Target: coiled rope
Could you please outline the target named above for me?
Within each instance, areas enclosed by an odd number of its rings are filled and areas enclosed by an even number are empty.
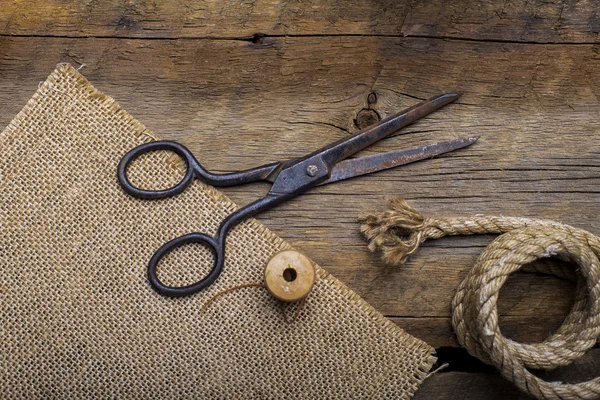
[[[481,361],[496,367],[506,379],[510,380],[523,391],[539,399],[600,399],[600,377],[584,382],[573,384],[546,381],[532,374],[528,369],[551,369],[569,364],[593,347],[600,338],[600,239],[590,232],[551,221],[523,218],[484,216],[442,218],[437,219],[425,217],[401,199],[391,200],[389,211],[363,217],[361,229],[368,241],[371,251],[382,250],[384,262],[391,264],[402,264],[426,239],[438,239],[447,235],[502,234],[487,247],[459,286],[452,303],[452,324],[460,344]],[[526,269],[574,280],[577,284],[574,304],[559,329],[541,343],[531,344],[518,343],[503,336],[498,325],[497,303],[500,289],[510,274],[520,269],[526,264]],[[575,263],[577,268],[566,264],[530,265],[533,261],[553,256]]]

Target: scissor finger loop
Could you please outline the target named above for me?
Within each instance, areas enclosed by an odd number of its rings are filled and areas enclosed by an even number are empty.
[[[197,292],[212,284],[220,274],[224,264],[224,256],[223,252],[224,246],[216,241],[213,237],[202,233],[191,233],[176,238],[166,243],[155,252],[148,265],[148,278],[150,283],[155,290],[161,294],[171,297],[180,297],[189,295]],[[196,283],[185,286],[177,287],[165,285],[158,277],[158,265],[163,258],[177,248],[192,243],[200,243],[207,247],[211,252],[214,259],[213,267],[207,275]]]
[[[135,197],[146,199],[157,199],[174,196],[186,189],[193,180],[199,164],[191,152],[184,145],[171,141],[157,141],[143,144],[129,151],[121,160],[118,166],[117,175],[121,187],[129,194]],[[127,169],[132,162],[139,157],[150,152],[159,151],[161,150],[171,151],[182,157],[186,165],[186,172],[182,180],[178,183],[170,188],[157,190],[141,189],[133,185],[130,181],[127,175]]]

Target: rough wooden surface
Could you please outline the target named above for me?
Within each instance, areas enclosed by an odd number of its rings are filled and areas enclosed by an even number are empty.
[[[519,391],[516,387],[507,384],[505,380],[497,373],[489,370],[487,366],[475,364],[474,368],[469,368],[468,372],[458,368],[453,370],[452,366],[428,378],[415,395],[414,400],[438,399],[487,400],[499,400],[504,399],[523,400],[532,398]],[[581,358],[575,361],[572,365],[547,372],[537,372],[539,376],[549,381],[561,381],[567,383],[575,383],[585,380],[590,380],[597,376],[600,369],[600,349],[593,349]]]
[[[143,0],[123,0],[68,2],[58,0],[4,1],[0,19],[0,32],[4,34],[20,35],[71,36],[165,38],[250,38],[256,34],[279,35],[359,35],[415,36],[480,40],[552,43],[597,43],[600,30],[600,17],[596,3],[592,0],[584,1],[571,1],[469,0],[450,2],[443,1],[385,0],[376,2],[337,0],[332,1],[312,0],[303,2],[279,0],[245,0],[234,3],[215,0],[202,2],[181,0],[162,2]]]
[[[298,156],[357,130],[356,121],[366,114],[384,117],[429,96],[449,91],[464,91],[462,99],[395,136],[370,149],[369,153],[476,134],[482,139],[470,148],[441,158],[319,188],[258,217],[261,222],[343,281],[400,326],[437,347],[457,345],[449,324],[450,304],[456,286],[492,237],[448,238],[425,244],[404,267],[385,267],[367,249],[358,232],[357,216],[384,209],[387,197],[403,196],[426,215],[449,215],[481,213],[549,218],[599,233],[600,138],[600,18],[594,2],[494,2],[462,1],[447,5],[440,1],[356,2],[314,0],[307,4],[276,0],[243,2],[234,8],[227,3],[124,1],[76,3],[3,1],[0,10],[0,125],[5,126],[59,61],[85,65],[81,72],[99,89],[115,98],[123,107],[161,137],[182,141],[210,170],[225,171],[254,166],[271,160]],[[558,326],[569,308],[573,285],[550,277],[516,273],[501,294],[501,323],[507,335],[523,341],[539,341]],[[268,190],[260,184],[223,190],[238,204],[245,204]],[[369,93],[376,93],[376,103],[367,103]]]

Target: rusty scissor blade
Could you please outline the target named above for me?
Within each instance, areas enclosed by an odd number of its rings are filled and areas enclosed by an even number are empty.
[[[324,161],[330,167],[331,167],[350,156],[414,122],[450,103],[458,99],[462,93],[448,93],[432,97],[380,121],[376,124],[369,127],[348,137],[345,137],[318,150],[304,157],[304,159],[314,158],[316,156]]]
[[[403,165],[435,157],[435,156],[449,152],[469,146],[478,140],[478,136],[469,138],[461,138],[449,141],[420,146],[404,150],[392,151],[380,154],[345,160],[338,163],[334,167],[328,180],[324,181],[320,185],[331,183]]]

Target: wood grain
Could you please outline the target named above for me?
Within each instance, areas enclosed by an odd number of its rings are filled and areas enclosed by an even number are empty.
[[[444,399],[453,399],[476,400],[482,399],[491,400],[509,399],[518,400],[532,399],[520,391],[515,387],[509,384],[498,373],[482,372],[462,372],[456,371],[446,372],[442,370],[424,381],[421,387],[414,397],[415,400],[422,400],[435,398]],[[567,367],[562,367],[550,372],[540,372],[540,376],[547,380],[553,381],[560,380],[566,383],[575,383],[596,377],[600,366],[600,349],[594,349]]]
[[[0,16],[0,34],[84,37],[203,38],[230,38],[257,40],[262,36],[307,35],[356,35],[411,36],[500,41],[552,43],[596,43],[600,41],[600,14],[594,1],[559,0],[547,1],[538,0],[525,2],[520,0],[492,1],[467,0],[451,2],[440,0],[423,1],[403,0],[387,0],[374,2],[337,0],[333,1],[315,0],[300,2],[285,0],[250,0],[235,2],[181,0],[166,2],[143,0],[120,0],[75,2],[36,0],[29,1],[3,0]]]
[[[72,2],[31,0],[2,2],[0,13],[0,126],[6,126],[59,61],[87,65],[81,71],[97,88],[110,95],[159,136],[184,142],[211,171],[224,172],[301,155],[356,131],[361,112],[384,117],[430,96],[449,91],[465,92],[458,101],[364,152],[368,154],[464,136],[482,136],[476,146],[436,159],[316,189],[258,217],[262,223],[316,261],[404,329],[438,347],[457,346],[450,324],[450,303],[457,286],[492,236],[447,238],[425,244],[403,267],[386,267],[367,249],[358,229],[357,217],[384,209],[387,198],[400,195],[428,216],[490,214],[551,219],[599,233],[600,135],[600,20],[595,2],[587,1],[412,1],[356,2],[313,0],[302,5],[288,1],[245,1],[233,8],[225,2],[194,2],[106,1]],[[518,273],[511,277],[499,297],[502,332],[519,341],[538,341],[557,328],[569,309],[573,285],[552,277]],[[486,398],[495,390],[497,398],[516,398],[519,394],[497,376],[454,371],[433,376],[424,386],[420,398]],[[240,205],[266,193],[269,185],[259,184],[223,190]],[[375,103],[366,101],[371,92],[378,96]]]
[[[540,342],[545,339],[560,326],[561,320],[561,316],[558,312],[556,315],[547,316],[529,315],[508,315],[504,314],[500,319],[500,325],[504,336],[519,342]],[[418,317],[408,316],[406,317],[390,317],[392,321],[407,332],[425,341],[435,348],[448,347],[458,347],[459,345],[455,335],[452,332],[450,317]],[[506,301],[506,295],[502,300]]]
[[[441,215],[482,213],[549,218],[594,231],[600,217],[597,212],[599,173],[596,163],[599,145],[598,69],[591,67],[598,46],[500,44],[408,38],[268,38],[260,45],[231,41],[196,41],[41,38],[0,38],[3,58],[0,64],[2,83],[0,122],[6,125],[57,62],[76,59],[89,65],[82,71],[98,88],[111,95],[161,137],[179,140],[188,145],[208,168],[219,171],[249,167],[263,162],[300,155],[357,130],[353,120],[373,91],[379,98],[373,107],[382,117],[439,92],[458,90],[466,92],[456,105],[451,105],[405,130],[413,133],[388,139],[371,150],[380,151],[456,137],[481,135],[480,141],[471,148],[440,158],[317,189],[260,216],[259,220],[349,285],[377,309],[392,317],[448,317],[450,300],[460,280],[491,237],[449,238],[426,244],[405,267],[383,267],[376,256],[369,253],[358,231],[357,216],[385,208],[385,198],[401,195],[426,214]],[[570,287],[551,277],[523,276],[505,291],[502,316],[535,315],[559,320],[568,310]],[[266,186],[256,185],[225,190],[236,202],[243,204],[264,193]]]

